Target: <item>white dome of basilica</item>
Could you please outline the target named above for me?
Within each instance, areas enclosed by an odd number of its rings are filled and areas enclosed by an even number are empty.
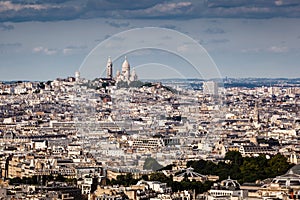
[[[122,65],[122,72],[130,71],[130,65],[128,61],[126,56],[125,55],[125,59]]]

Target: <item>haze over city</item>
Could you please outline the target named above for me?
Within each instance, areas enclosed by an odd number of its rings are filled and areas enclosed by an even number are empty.
[[[258,0],[252,1],[240,0],[230,1],[210,0],[206,1],[202,0],[181,1],[177,0],[165,1],[160,0],[150,1],[110,1],[106,0],[70,1],[20,1],[0,1],[0,80],[52,80],[58,77],[66,77],[72,75],[81,65],[84,59],[93,48],[104,40],[118,33],[135,28],[152,27],[158,27],[171,29],[187,35],[204,47],[215,62],[223,77],[281,77],[294,78],[300,76],[299,63],[300,50],[299,46],[300,42],[300,2],[296,0],[287,0],[265,1]],[[181,68],[183,70],[187,67],[181,58],[168,59],[171,55],[166,52],[143,50],[128,55],[132,67],[146,65],[150,62],[162,63],[162,60],[168,60],[165,66]],[[107,57],[99,57],[99,67],[106,64]],[[152,78],[156,75],[151,73],[151,69],[146,72],[144,78]],[[121,66],[123,58],[115,61],[115,66]],[[109,55],[113,48],[104,50]],[[160,78],[172,78],[172,72],[169,77],[164,75]],[[166,68],[161,70],[165,75]],[[181,46],[181,50],[184,50],[185,46]]]

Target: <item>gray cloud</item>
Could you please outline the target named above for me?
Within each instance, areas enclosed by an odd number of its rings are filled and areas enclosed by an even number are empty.
[[[109,21],[105,21],[105,23],[113,27],[118,28],[127,27],[131,24],[128,22],[123,22]]]
[[[71,1],[73,0],[10,0],[10,2],[17,4],[45,4],[52,3],[59,4]],[[0,0],[1,1],[8,1],[6,0]]]
[[[174,25],[168,24],[164,24],[166,25],[161,25],[158,27],[164,28],[176,30],[178,30],[178,28]]]
[[[14,53],[18,51],[22,45],[21,43],[17,42],[13,43],[0,43],[0,54],[4,54],[14,52]]]
[[[17,2],[17,3],[9,1],[0,1],[0,22],[5,22],[9,21],[13,22],[34,21],[47,21],[66,20],[70,20],[78,18],[81,16],[84,10],[77,5],[69,4],[63,5],[65,4],[59,4],[51,3],[53,4],[43,3],[30,3],[30,5],[27,1]]]
[[[21,47],[22,45],[22,44],[17,42],[15,43],[0,43],[0,48],[15,47]]]
[[[62,49],[62,53],[65,55],[72,55],[78,53],[83,50],[87,49],[89,47],[86,45],[82,45],[78,46],[70,45],[72,46],[68,46]]]
[[[51,56],[49,55],[54,55],[58,53],[58,49],[53,48],[49,48],[41,46],[37,46],[39,47],[35,47],[31,50],[35,53],[39,53],[47,55]]]
[[[289,47],[282,45],[272,45],[272,46],[265,48],[258,48],[242,49],[242,51],[240,52],[245,53],[272,53],[281,54],[289,52],[291,49]],[[296,50],[295,48],[294,50]]]
[[[48,21],[65,20],[82,19],[97,18],[101,17],[119,19],[143,19],[147,18],[154,19],[174,19],[209,18],[256,18],[260,19],[278,17],[287,17],[300,18],[300,0],[294,0],[233,0],[229,1],[219,0],[135,0],[88,0],[86,1],[76,0],[0,0],[0,22],[6,22],[10,21],[14,22],[31,21]],[[123,27],[127,27],[127,23],[121,23],[115,22],[107,22],[116,28]]]
[[[230,42],[230,40],[225,38],[220,38],[222,39],[216,39],[204,40],[202,39],[198,40],[198,43],[202,45],[218,44],[221,44]]]
[[[229,39],[211,39],[213,40],[209,40],[208,43],[215,43],[213,44],[220,43],[226,43],[230,41]]]
[[[9,25],[2,23],[0,23],[0,30],[5,31],[13,30],[14,28],[14,26],[13,25]]]
[[[110,10],[108,11],[115,10],[133,10],[144,9],[155,6],[155,5],[159,3],[164,2],[164,0],[150,0],[152,1],[146,0],[87,0],[86,7],[90,10]]]
[[[250,0],[252,1],[246,0],[232,0],[228,1],[220,0],[208,0],[207,3],[208,7],[221,7],[225,8],[240,7],[245,7],[243,6],[252,7],[275,7],[292,6],[296,6],[300,4],[298,0]]]
[[[107,34],[101,39],[95,39],[94,41],[98,43],[103,41],[111,37],[112,35]]]
[[[204,32],[208,34],[222,34],[226,32],[222,29],[220,28],[219,28],[209,28],[204,31]]]

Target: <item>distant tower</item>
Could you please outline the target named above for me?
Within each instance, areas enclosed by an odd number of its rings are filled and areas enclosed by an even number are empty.
[[[106,74],[107,78],[112,79],[113,77],[113,66],[112,62],[111,57],[109,57],[107,62],[106,69]]]
[[[218,95],[218,86],[217,82],[211,81],[205,81],[207,82],[203,82],[203,94],[214,95]]]
[[[124,77],[126,81],[127,79],[127,82],[130,78],[130,65],[128,61],[126,56],[125,55],[125,59],[122,65],[122,74]]]
[[[77,83],[80,79],[80,73],[81,72],[77,71],[75,73],[75,80]]]

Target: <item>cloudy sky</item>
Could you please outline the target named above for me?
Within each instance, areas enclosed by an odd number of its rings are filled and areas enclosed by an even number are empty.
[[[94,69],[87,65],[99,65],[99,70],[105,64],[108,55],[113,55],[114,48],[108,45],[101,45],[105,40],[118,39],[115,35],[125,31],[137,28],[150,27],[166,28],[185,35],[203,47],[212,59],[223,77],[300,77],[300,0],[153,0],[12,0],[0,0],[0,80],[46,80],[73,75],[76,70],[86,71]],[[183,56],[178,56],[166,51],[143,49],[141,43],[141,49],[133,52],[122,52],[113,57],[115,70],[120,68],[125,53],[132,67],[139,71],[143,79],[157,76],[163,78],[174,76],[191,68],[191,62]],[[197,56],[186,40],[177,46],[178,52],[189,50]],[[89,53],[98,45],[98,50],[93,53],[99,57],[99,63],[87,61]],[[148,33],[138,35],[140,42],[148,39],[148,35],[155,34],[148,30]],[[126,38],[120,38],[120,46],[130,46]],[[164,49],[168,49],[168,45],[172,46],[171,42],[161,43]],[[168,40],[166,36],[160,38]],[[191,74],[186,76],[193,76],[190,69]],[[212,67],[206,64],[207,68]]]

